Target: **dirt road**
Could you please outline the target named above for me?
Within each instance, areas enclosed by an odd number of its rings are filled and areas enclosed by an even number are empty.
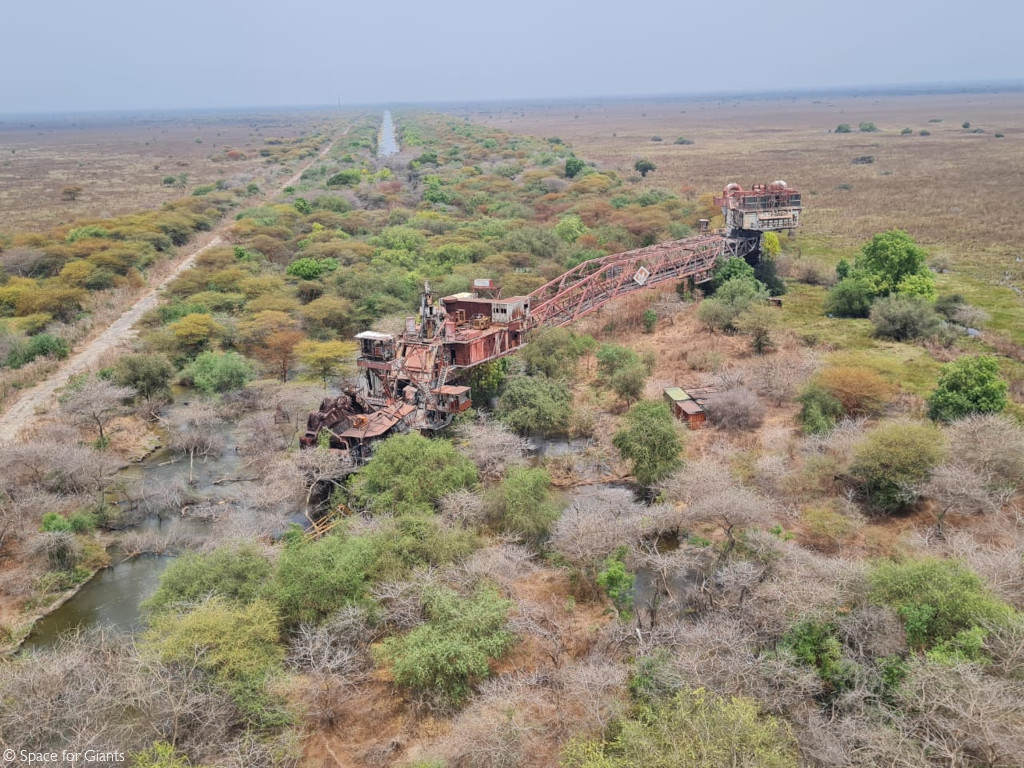
[[[39,411],[51,408],[55,403],[57,390],[66,385],[72,376],[93,370],[103,355],[134,335],[133,326],[147,311],[157,306],[160,289],[193,265],[200,254],[225,242],[223,234],[232,223],[231,219],[225,219],[213,232],[213,237],[203,245],[190,252],[170,273],[156,284],[100,334],[86,343],[64,362],[50,377],[22,393],[0,417],[0,442],[14,440],[27,431]],[[303,172],[325,156],[333,146],[333,140],[315,157],[301,168],[267,198],[283,193],[283,189],[298,182]],[[349,131],[346,127],[342,135]]]

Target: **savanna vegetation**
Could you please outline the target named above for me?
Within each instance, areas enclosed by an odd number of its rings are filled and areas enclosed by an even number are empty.
[[[1024,541],[1019,526],[1024,479],[1023,354],[1014,340],[984,329],[998,309],[929,266],[929,251],[890,218],[843,260],[809,266],[789,238],[767,238],[758,267],[728,260],[696,294],[669,289],[611,304],[574,327],[537,335],[519,356],[483,366],[471,376],[476,408],[439,436],[396,435],[381,443],[366,466],[352,467],[324,447],[298,452],[297,437],[323,392],[351,380],[354,331],[399,328],[427,279],[440,295],[466,290],[474,277],[494,278],[507,295],[525,293],[586,259],[686,235],[715,213],[704,198],[664,181],[670,163],[622,174],[560,138],[517,135],[442,114],[396,113],[403,152],[385,163],[374,158],[377,119],[360,120],[280,199],[231,209],[230,245],[207,250],[142,321],[134,347],[67,389],[60,418],[78,438],[9,445],[0,450],[0,547],[20,564],[4,582],[4,633],[19,640],[29,616],[106,564],[109,542],[136,552],[178,553],[145,605],[139,633],[84,632],[7,662],[0,680],[0,731],[13,747],[73,748],[87,738],[118,744],[140,765],[198,765],[617,766],[1011,766],[1020,760],[1024,693]],[[213,508],[194,481],[167,488],[120,472],[132,432],[148,419],[188,473],[230,450],[240,457],[245,497],[220,512],[204,538],[138,535],[130,525],[147,515]],[[664,404],[662,388],[713,386],[708,428],[689,433]],[[309,537],[288,515],[340,506],[353,511],[324,536]],[[681,141],[656,143],[659,153],[704,151]],[[182,386],[189,402],[168,404],[169,388]]]

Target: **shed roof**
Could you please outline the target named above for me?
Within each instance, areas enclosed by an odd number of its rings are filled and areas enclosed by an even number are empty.
[[[689,400],[690,396],[685,391],[678,387],[669,387],[664,390],[665,395],[675,401],[680,401]]]
[[[686,415],[692,415],[704,412],[705,409],[698,403],[692,400],[686,400],[679,403],[680,408]]]
[[[356,339],[366,339],[383,341],[386,340],[393,340],[394,336],[390,334],[372,331],[363,331],[355,336]]]

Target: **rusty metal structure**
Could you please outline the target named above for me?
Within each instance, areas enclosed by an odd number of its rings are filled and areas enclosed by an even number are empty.
[[[565,326],[622,296],[684,279],[696,285],[709,281],[715,266],[721,258],[758,258],[761,233],[798,227],[801,196],[782,181],[744,191],[738,184],[729,184],[715,202],[722,207],[725,229],[586,261],[525,296],[502,297],[492,280],[474,280],[473,291],[435,298],[428,283],[421,295],[418,317],[407,317],[405,330],[398,335],[367,331],[357,334],[359,383],[336,397],[326,397],[318,410],[310,414],[302,445],[307,448],[325,442],[332,448],[346,451],[356,463],[368,457],[374,442],[395,432],[438,430],[448,425],[455,415],[471,407],[470,388],[457,382],[472,368],[516,352],[539,330]]]

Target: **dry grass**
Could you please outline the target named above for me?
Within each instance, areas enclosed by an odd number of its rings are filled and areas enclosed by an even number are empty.
[[[805,229],[794,245],[806,255],[850,253],[875,232],[898,226],[909,231],[937,255],[945,256],[964,267],[983,265],[989,277],[1009,270],[1017,280],[1024,280],[1024,264],[1015,260],[1024,229],[1015,188],[1024,171],[1024,93],[965,94],[818,99],[716,101],[676,100],[599,101],[523,109],[510,105],[492,109],[474,108],[465,112],[471,119],[513,131],[566,139],[581,156],[625,177],[635,176],[632,164],[641,156],[654,162],[658,169],[637,185],[693,194],[718,192],[729,180],[747,184],[783,178],[806,193]],[[856,130],[860,121],[876,123],[879,133],[861,133]],[[852,124],[853,134],[828,133],[841,123]],[[872,164],[854,165],[851,160],[867,154],[876,158]],[[960,128],[965,120],[986,133],[974,134]],[[690,138],[694,145],[674,145],[676,137]],[[663,136],[664,142],[651,142],[653,135]],[[914,134],[899,135],[908,126]]]
[[[314,113],[272,112],[216,114],[206,113],[123,116],[75,116],[8,117],[0,121],[0,234],[18,231],[43,231],[79,218],[111,216],[155,208],[182,195],[181,188],[162,184],[163,177],[188,174],[187,190],[222,179],[243,184],[253,180],[262,185],[271,169],[259,153],[267,138],[294,138],[324,121],[324,115]],[[61,190],[70,185],[81,185],[82,191],[74,202],[62,201]],[[231,147],[243,151],[246,160],[224,160],[224,152]]]

